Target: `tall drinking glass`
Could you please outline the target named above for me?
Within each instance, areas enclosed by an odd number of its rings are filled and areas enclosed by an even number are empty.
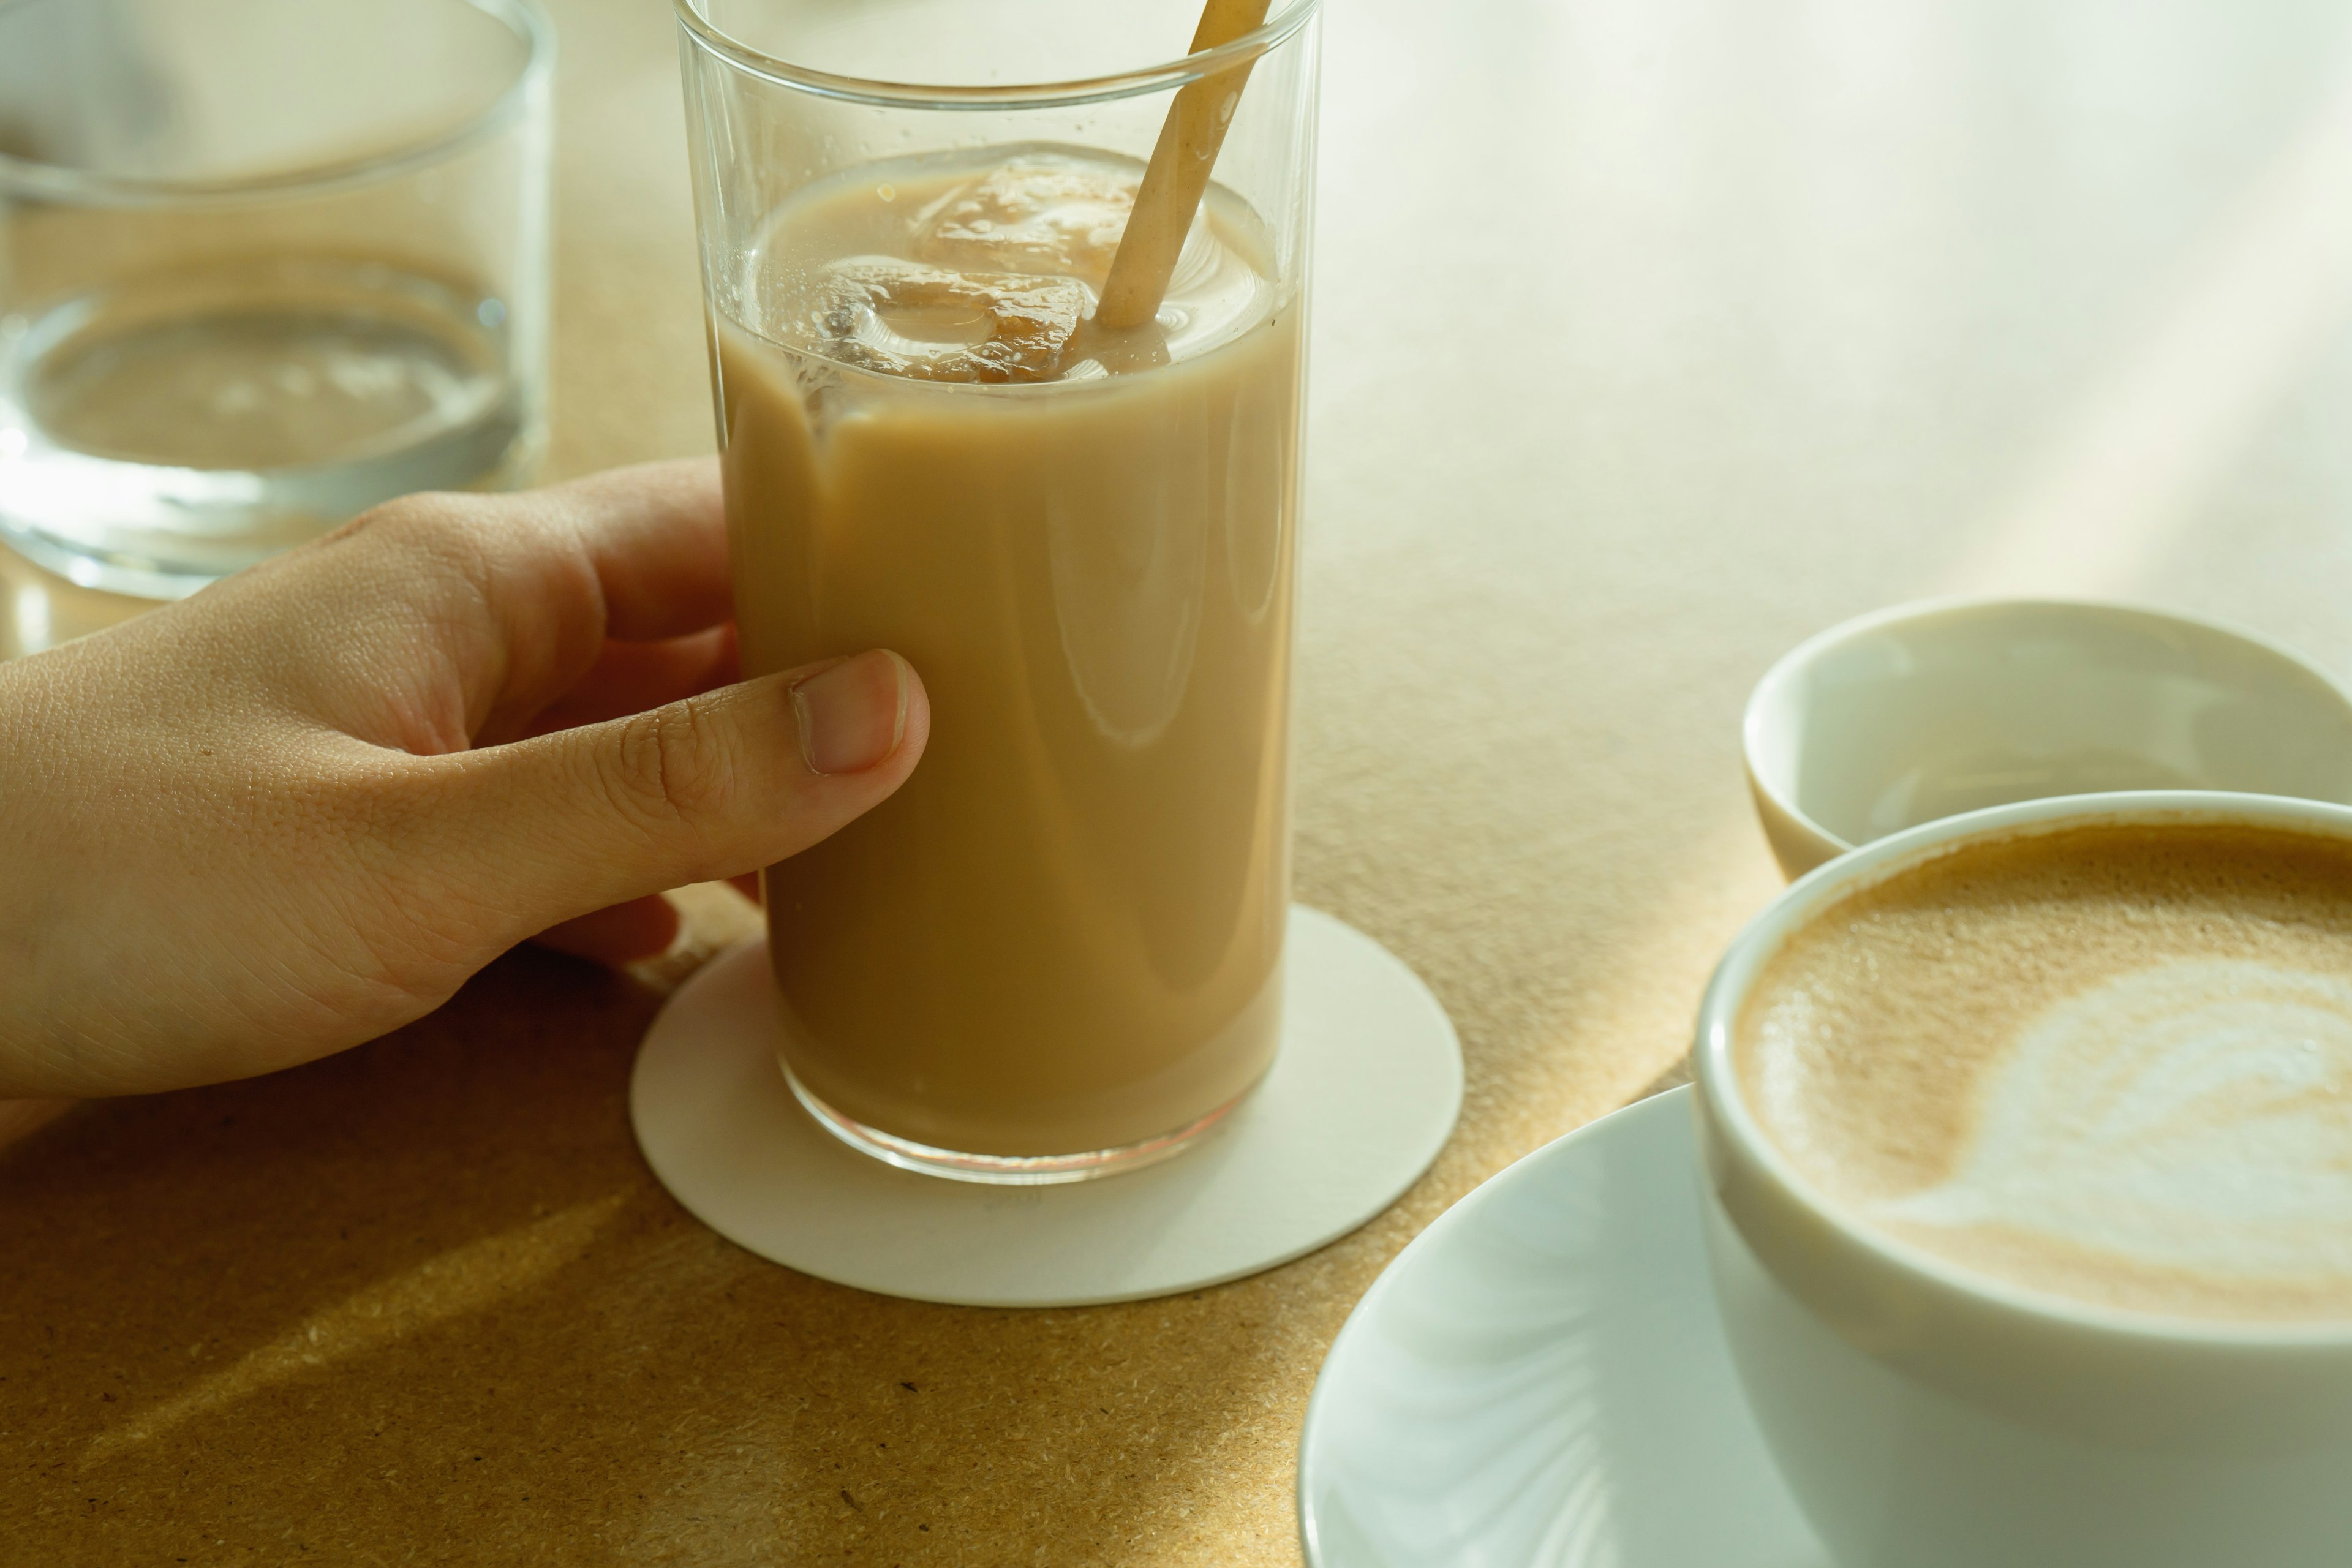
[[[1316,0],[1279,0],[1256,31],[1189,58],[1198,0],[677,0],[740,627],[748,670],[768,672],[881,645],[906,655],[928,684],[934,722],[922,764],[889,802],[765,877],[784,1070],[803,1104],[837,1137],[895,1164],[969,1180],[1076,1181],[1172,1154],[1226,1114],[1266,1071],[1276,1049],[1288,885],[1289,691],[1317,51]],[[1093,311],[1171,104],[1184,91],[1229,126],[1157,317],[1131,329],[1097,325]]]
[[[541,446],[546,352],[549,110],[553,34],[532,0],[0,0],[0,539],[78,584],[171,598],[328,529],[373,503],[413,489],[500,487],[524,477]]]

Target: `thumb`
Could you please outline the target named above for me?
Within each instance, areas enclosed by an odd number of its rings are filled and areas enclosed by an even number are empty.
[[[921,680],[896,653],[878,650],[735,684],[624,718],[431,760],[441,774],[429,791],[430,847],[441,883],[467,906],[490,912],[497,939],[508,942],[609,905],[683,884],[735,876],[783,859],[824,838],[891,795],[913,770],[928,738],[929,710]]]

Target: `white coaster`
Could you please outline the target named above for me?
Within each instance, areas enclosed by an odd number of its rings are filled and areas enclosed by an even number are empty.
[[[1255,1093],[1193,1147],[1162,1163],[1092,1181],[1055,1186],[987,1186],[901,1171],[846,1147],[818,1126],[794,1100],[777,1064],[772,987],[762,945],[751,942],[711,961],[670,999],[647,1033],[633,1074],[630,1108],[637,1141],[656,1175],[689,1212],[746,1249],[808,1274],[871,1291],[924,1300],[984,1306],[1076,1306],[1143,1299],[1222,1283],[1286,1262],[1338,1238],[1381,1212],[1429,1166],[1450,1132],[1462,1101],[1463,1074],[1455,1031],[1420,978],[1374,941],[1328,914],[1294,905],[1288,927],[1283,1041],[1275,1065]]]

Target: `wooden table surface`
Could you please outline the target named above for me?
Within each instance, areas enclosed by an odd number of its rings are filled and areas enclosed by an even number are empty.
[[[1470,1089],[1459,1132],[1432,1172],[1389,1214],[1323,1252],[1255,1279],[1169,1300],[1090,1310],[975,1311],[877,1300],[746,1256],[684,1215],[644,1170],[625,1123],[625,1075],[667,974],[614,977],[530,952],[503,960],[438,1016],[341,1058],[253,1083],[80,1109],[0,1158],[0,1559],[37,1563],[1282,1563],[1295,1562],[1294,1447],[1318,1363],[1349,1308],[1406,1240],[1482,1178],[1672,1071],[1711,960],[1779,885],[1745,804],[1735,732],[1744,692],[1779,650],[1850,613],[1926,594],[2031,588],[2151,598],[2251,623],[2352,674],[2352,71],[2341,7],[2276,0],[1333,0],[1328,18],[1299,694],[1298,894],[1373,932],[1425,974],[1462,1028]],[[556,0],[561,36],[556,473],[711,447],[674,47],[664,0]],[[10,566],[11,600],[68,629],[102,613]]]

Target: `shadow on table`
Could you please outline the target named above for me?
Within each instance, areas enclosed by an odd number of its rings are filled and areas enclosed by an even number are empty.
[[[660,997],[638,982],[527,950],[502,960],[436,1016],[346,1056],[247,1083],[82,1108],[0,1156],[0,1420],[21,1460],[0,1483],[0,1534],[34,1560],[267,1561],[808,1562],[1134,1562],[1177,1540],[1200,1547],[1192,1503],[1238,1476],[1287,1475],[1264,1450],[1295,1441],[1295,1420],[1272,1407],[1336,1322],[1276,1327],[1277,1300],[1255,1282],[1168,1301],[1065,1312],[987,1311],[904,1303],[831,1286],[755,1259],[693,1222],[649,1178],[626,1126],[626,1069]]]

